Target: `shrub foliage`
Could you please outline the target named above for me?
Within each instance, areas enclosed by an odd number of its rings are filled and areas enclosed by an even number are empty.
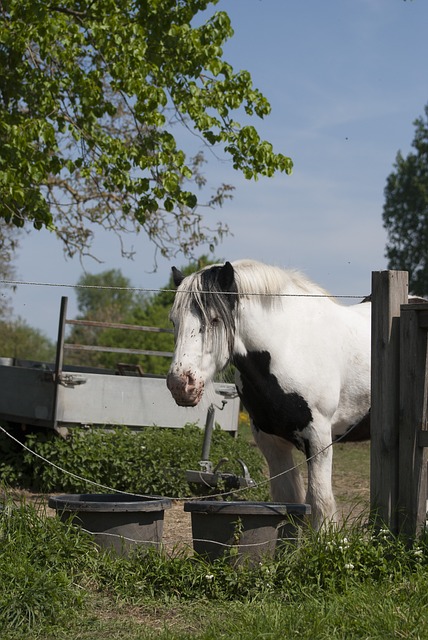
[[[68,439],[64,440],[48,432],[27,435],[24,443],[31,451],[20,447],[3,434],[0,438],[0,480],[10,485],[42,492],[70,492],[83,493],[107,491],[111,488],[132,493],[181,497],[189,495],[192,489],[186,481],[186,470],[199,468],[203,439],[203,430],[194,425],[186,425],[182,430],[150,427],[136,433],[125,427],[113,430],[92,429],[74,429]],[[241,438],[232,438],[226,431],[214,429],[210,452],[210,459],[216,464],[221,458],[228,458],[229,462],[221,470],[241,474],[243,473],[237,459],[244,459],[254,480],[262,483],[258,490],[252,490],[252,498],[267,499],[268,488],[263,471],[264,464],[261,455],[255,447]],[[105,487],[94,486],[91,482]]]

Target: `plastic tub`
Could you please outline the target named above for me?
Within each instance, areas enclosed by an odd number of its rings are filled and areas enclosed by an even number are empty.
[[[75,522],[93,535],[96,542],[100,547],[114,549],[118,554],[126,555],[137,547],[159,547],[162,540],[164,516],[164,511],[171,507],[171,500],[166,498],[152,497],[145,498],[126,494],[66,494],[49,498],[49,507],[54,508],[62,520],[68,520],[71,516],[75,517]]]
[[[195,552],[214,560],[229,551],[231,558],[235,558],[239,561],[246,559],[252,562],[257,562],[268,556],[272,557],[282,540],[297,540],[299,526],[311,511],[310,505],[300,504],[265,502],[247,502],[243,501],[235,502],[202,500],[204,501],[189,501],[184,504],[184,510],[191,513],[193,547]]]

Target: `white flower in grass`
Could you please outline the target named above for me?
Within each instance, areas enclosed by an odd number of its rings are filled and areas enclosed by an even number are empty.
[[[354,569],[354,565],[352,563],[348,563],[344,565],[344,567],[346,570],[350,570],[350,571]]]
[[[206,573],[205,578],[208,581],[212,581],[214,577],[214,575],[212,574],[207,574]]]

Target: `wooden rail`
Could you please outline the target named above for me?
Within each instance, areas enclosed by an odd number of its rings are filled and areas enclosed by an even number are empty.
[[[118,329],[145,332],[174,334],[173,329],[162,328],[136,325],[121,323],[116,323],[86,320],[67,319],[66,317],[68,298],[64,296],[61,301],[60,322],[60,327],[62,326],[61,335],[58,336],[58,344],[62,344],[61,348],[69,351],[73,350],[99,352],[108,352],[122,354],[142,355],[172,358],[173,352],[116,347],[93,345],[87,345],[75,343],[69,343],[65,342],[65,325],[75,325],[114,329]]]
[[[83,320],[71,319],[66,319],[66,324],[75,325],[81,325],[88,326],[105,328],[124,329],[129,330],[149,332],[160,333],[167,333],[172,334],[174,333],[173,329],[168,329],[155,327],[134,325],[130,324],[118,323],[110,323],[98,321]]]

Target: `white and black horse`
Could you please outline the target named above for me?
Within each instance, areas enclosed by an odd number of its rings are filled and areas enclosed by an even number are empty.
[[[296,271],[284,270],[249,260],[207,267],[185,278],[175,267],[173,273],[177,291],[170,316],[175,328],[175,351],[167,379],[168,387],[178,405],[194,406],[198,403],[208,382],[231,361],[237,369],[237,389],[250,416],[255,439],[269,465],[272,499],[281,502],[307,502],[311,505],[313,523],[316,528],[336,516],[336,508],[332,488],[332,438],[344,433],[367,415],[370,408],[370,302],[348,306],[341,305],[324,290]],[[292,454],[293,446],[304,452],[308,467],[308,484],[306,498],[300,473],[294,466]]]

